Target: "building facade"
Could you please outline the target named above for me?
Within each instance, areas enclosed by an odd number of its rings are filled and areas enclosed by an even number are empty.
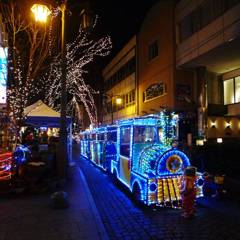
[[[103,71],[104,87],[103,107],[104,111],[103,116],[103,123],[112,123],[116,120],[119,119],[135,117],[137,113],[136,112],[136,55],[136,36],[134,36],[105,68]],[[118,98],[122,101],[117,102]]]
[[[113,105],[113,113],[111,117],[111,107],[107,107],[108,112],[103,119],[103,123],[109,123],[115,120],[125,118],[130,118],[136,116],[158,113],[164,109],[177,112],[181,114],[189,112],[188,116],[192,116],[193,108],[192,104],[193,92],[189,90],[193,89],[192,72],[184,69],[176,69],[175,64],[175,33],[174,29],[175,1],[160,1],[150,9],[140,27],[138,32],[123,48],[118,54],[106,67],[103,72],[104,84],[104,91],[107,96],[113,96],[120,95],[123,100],[121,106],[114,107],[115,103],[113,98],[111,102]],[[124,64],[131,59],[133,59],[133,55],[135,60],[133,71],[130,75],[125,75],[120,73],[119,69],[123,68]],[[187,121],[180,121],[181,129],[180,138],[186,138],[188,133],[192,132]]]
[[[111,103],[108,112],[105,116],[103,122],[107,123],[119,119],[155,113],[165,109],[173,111],[179,114],[179,140],[192,144],[194,139],[210,139],[240,137],[240,124],[239,120],[240,110],[240,56],[239,52],[240,40],[240,2],[236,0],[182,0],[178,1],[158,1],[147,13],[135,37],[128,42],[118,54],[107,66],[103,71],[104,85],[104,92],[109,96],[121,95],[123,100],[121,106],[114,107],[115,101],[111,96]],[[126,77],[119,70],[133,55],[134,53],[135,63],[134,72]],[[134,95],[131,108],[127,108],[129,103],[125,95],[132,91]]]
[[[193,72],[183,69],[177,69],[175,65],[175,32],[174,27],[175,5],[175,1],[159,1],[147,14],[141,26],[138,36],[138,55],[137,59],[138,65],[137,69],[138,71],[137,78],[139,94],[137,98],[139,106],[139,115],[158,113],[164,109],[176,112],[180,117],[179,126],[181,130],[178,137],[180,141],[187,141],[187,136],[193,132],[194,132],[193,124],[195,121],[195,112],[192,103],[195,95],[193,81]]]
[[[239,52],[240,36],[240,1],[234,0],[180,0],[176,6],[175,12],[176,40],[176,67],[179,69],[185,69],[193,72],[193,77],[196,87],[197,93],[195,101],[198,111],[198,135],[209,139],[224,138],[240,137],[240,127],[239,123],[240,105],[240,56]]]

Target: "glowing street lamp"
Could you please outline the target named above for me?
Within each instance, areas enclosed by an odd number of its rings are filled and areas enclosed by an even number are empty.
[[[39,4],[34,4],[31,9],[31,10],[33,13],[35,17],[35,19],[37,22],[41,22],[46,23],[47,19],[51,12],[47,6]]]
[[[121,105],[122,103],[122,98],[118,96],[116,98],[116,103],[117,105]]]
[[[104,96],[108,97],[111,101],[111,106],[110,104],[111,110],[110,108],[111,118],[111,124],[113,124],[113,109],[114,103],[117,105],[121,105],[123,100],[121,96],[118,95],[108,94],[105,93]]]
[[[68,157],[67,150],[68,152],[67,143],[67,132],[66,109],[67,102],[66,79],[66,55],[65,32],[65,14],[66,10],[67,0],[63,0],[61,5],[59,8],[61,12],[61,68],[62,73],[61,80],[61,101],[60,124],[60,138],[59,155],[57,160],[58,176],[63,179],[65,179],[66,175],[67,165],[68,161]],[[51,12],[50,11],[46,5],[36,4],[34,4],[31,9],[35,16],[36,21],[39,21],[44,23],[47,21],[47,17],[49,16]]]

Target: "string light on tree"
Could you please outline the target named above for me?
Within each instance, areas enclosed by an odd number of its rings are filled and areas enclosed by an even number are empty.
[[[91,124],[96,125],[98,121],[97,116],[97,111],[93,95],[99,93],[84,82],[84,74],[87,74],[86,66],[91,62],[98,56],[103,57],[108,55],[112,46],[111,40],[109,36],[100,39],[95,41],[90,39],[90,35],[88,31],[84,31],[81,27],[77,36],[73,42],[67,44],[67,53],[66,57],[67,61],[67,81],[66,86],[68,94],[71,98],[67,106],[67,110],[70,115],[77,109],[79,110],[78,106],[81,102],[84,105],[85,109],[88,114]],[[58,55],[50,66],[48,75],[43,79],[46,83],[45,89],[47,93],[45,99],[48,103],[48,105],[58,110],[60,109],[59,101],[61,96],[61,87],[60,83],[61,73],[61,64],[58,59],[59,59]],[[95,28],[96,24],[97,16],[92,27]]]

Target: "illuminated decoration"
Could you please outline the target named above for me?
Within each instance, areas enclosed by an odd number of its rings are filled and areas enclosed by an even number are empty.
[[[8,48],[4,48],[0,47],[0,104],[6,104],[6,93],[7,75],[7,62]]]
[[[12,166],[12,153],[8,152],[9,153],[0,154],[0,181],[5,181],[11,179],[12,174],[11,170]]]
[[[221,138],[217,138],[217,143],[222,143],[223,141],[223,139]]]
[[[117,97],[116,100],[116,104],[118,105],[122,104],[122,98],[121,97]]]
[[[171,172],[172,173],[176,173],[181,168],[182,164],[182,162],[181,158],[177,155],[173,155],[167,159],[166,166],[167,170]]]
[[[89,32],[84,30],[80,28],[77,36],[73,42],[67,44],[67,52],[66,56],[67,62],[67,82],[66,86],[69,97],[69,101],[67,105],[67,110],[69,115],[73,115],[74,112],[78,116],[80,116],[80,112],[79,105],[82,104],[88,114],[90,121],[93,126],[97,126],[97,110],[95,104],[93,95],[99,93],[85,83],[84,78],[84,74],[87,74],[89,72],[85,69],[89,63],[94,61],[95,58],[99,56],[103,57],[108,55],[112,46],[111,42],[110,37],[104,37],[98,40],[91,40]],[[59,57],[58,55],[50,65],[49,72],[45,75],[43,80],[46,84],[45,85],[46,95],[45,100],[49,106],[58,110],[60,109],[61,83],[61,62],[59,61]],[[97,21],[97,16],[93,25],[93,29],[95,28]]]
[[[161,96],[165,94],[165,83],[161,82],[162,83],[153,84],[148,87],[144,93],[143,97],[143,101],[145,102],[149,100],[151,100],[160,96]]]
[[[23,145],[20,145],[16,147],[14,153],[13,152],[14,160],[14,161],[16,165],[20,165],[29,159],[30,159],[31,155],[31,152],[29,148]]]
[[[103,169],[109,171],[131,191],[136,199],[148,205],[154,204],[160,206],[177,208],[181,207],[180,182],[183,171],[186,167],[190,166],[189,158],[181,151],[171,146],[170,143],[175,136],[174,127],[177,123],[176,116],[169,112],[164,111],[159,115],[151,115],[129,119],[120,120],[113,126],[108,126],[99,128],[95,128],[90,131],[81,132],[81,155],[91,160],[94,164]],[[202,196],[202,175],[198,173],[196,184],[198,197]],[[97,138],[93,137],[96,134]]]
[[[185,168],[190,165],[190,162],[188,158],[183,152],[176,149],[172,149],[165,152],[164,153],[160,158],[157,168],[157,174],[166,175],[171,175],[171,173],[177,173],[181,175],[183,174],[183,173],[182,169]]]
[[[216,127],[216,122],[214,121],[215,122],[211,122],[211,127],[214,128]]]
[[[176,128],[178,120],[178,115],[177,115],[173,112],[165,110],[164,110],[160,112],[160,118],[159,125],[162,130],[161,135],[162,133],[162,139],[160,139],[163,143],[166,146],[170,148],[171,147],[173,142],[176,137]]]
[[[230,128],[231,127],[231,123],[230,122],[226,122],[226,128]]]
[[[9,78],[7,94],[9,109],[12,113],[10,118],[11,122],[11,126],[10,127],[12,132],[17,133],[16,128],[20,126],[24,117],[24,109],[34,97],[38,97],[42,90],[42,83],[39,79],[42,72],[42,68],[44,64],[51,62],[51,55],[57,36],[56,38],[52,36],[52,26],[56,17],[52,13],[49,17],[49,24],[44,28],[38,28],[35,22],[26,21],[26,16],[20,14],[20,10],[18,5],[10,1],[4,1],[7,3],[0,3],[0,10],[3,16],[4,22],[6,22],[6,32],[11,33],[7,36],[10,43],[8,51],[8,73],[11,77]]]
[[[42,13],[38,20],[44,20],[43,14],[48,15],[48,24],[43,28],[38,26],[35,21],[26,22],[23,15],[19,14],[18,5],[9,3],[10,4],[1,4],[0,9],[7,24],[7,32],[12,32],[9,36],[12,43],[8,53],[9,59],[9,70],[11,75],[11,79],[7,93],[10,109],[12,112],[12,126],[20,126],[24,120],[24,109],[32,100],[40,97],[44,99],[47,104],[56,110],[60,110],[61,84],[61,65],[58,42],[59,36],[59,32],[57,28],[54,32],[54,26],[58,24],[58,16],[61,11],[57,8],[49,10],[45,10],[36,5],[31,10],[35,12],[40,9]],[[74,41],[66,45],[67,71],[67,86],[68,98],[67,113],[70,117],[73,113],[79,119],[81,115],[79,105],[83,105],[88,113],[91,123],[97,125],[97,110],[94,101],[94,95],[99,93],[85,83],[84,79],[87,74],[87,64],[94,61],[99,56],[103,57],[109,54],[112,46],[110,37],[105,37],[95,40],[97,37],[91,34],[95,27],[97,22],[97,16],[90,31],[79,30],[79,34]],[[27,43],[28,49],[24,47]]]
[[[45,22],[47,21],[47,17],[49,16],[51,12],[46,5],[36,4],[34,4],[31,9],[31,10],[33,13],[37,22]]]
[[[204,144],[204,139],[197,139],[196,141],[196,145],[199,146],[203,146]]]

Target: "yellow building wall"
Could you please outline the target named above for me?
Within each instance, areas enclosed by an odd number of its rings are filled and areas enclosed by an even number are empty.
[[[141,27],[138,37],[138,75],[139,97],[139,115],[143,115],[160,111],[164,105],[164,107],[173,108],[174,102],[174,98],[173,94],[174,90],[174,55],[173,51],[174,43],[173,19],[174,11],[173,4],[170,0],[166,2],[160,2],[153,7],[148,13]],[[166,93],[162,96],[143,102],[143,93],[149,86],[161,82],[165,83]],[[154,40],[158,40],[158,56],[150,61],[148,60],[149,46]]]
[[[207,122],[207,138],[225,138],[240,137],[240,122],[239,118],[235,117],[208,117]]]

